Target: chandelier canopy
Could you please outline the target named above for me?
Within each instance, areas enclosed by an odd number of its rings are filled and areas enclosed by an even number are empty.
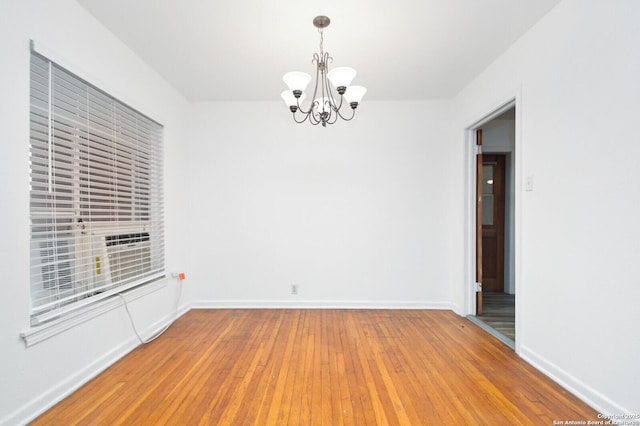
[[[356,74],[355,69],[348,67],[338,67],[329,71],[329,64],[334,59],[323,49],[323,30],[330,25],[330,19],[325,16],[317,16],[313,21],[314,26],[318,29],[320,36],[320,53],[314,53],[312,61],[316,66],[316,80],[310,105],[305,109],[302,104],[306,97],[305,90],[312,78],[309,74],[297,71],[290,72],[284,75],[283,79],[289,89],[282,92],[281,96],[293,114],[294,121],[301,124],[308,119],[312,125],[322,124],[323,128],[328,124],[334,124],[340,118],[346,121],[351,120],[355,114],[355,110],[366,92],[366,87],[350,85]],[[341,110],[344,101],[349,104],[352,111],[350,117],[345,117]],[[332,86],[339,97],[335,95]]]

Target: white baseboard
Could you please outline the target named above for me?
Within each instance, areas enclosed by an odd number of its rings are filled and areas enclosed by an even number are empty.
[[[434,310],[451,310],[451,303],[447,302],[421,302],[399,301],[339,301],[333,300],[329,301],[307,300],[296,301],[288,300],[197,300],[192,302],[191,309],[411,309]]]
[[[139,339],[134,335],[76,373],[38,396],[6,417],[0,420],[0,425],[20,425],[27,424],[77,390],[140,345]],[[173,320],[174,314],[172,312],[149,326],[142,333],[142,337],[152,335]],[[178,318],[191,309],[190,304],[185,304],[179,307],[177,317]]]
[[[577,378],[524,345],[521,345],[519,354],[524,360],[562,386],[567,390],[600,413],[603,414],[632,414],[630,410],[626,409],[591,387],[587,385]]]
[[[451,303],[451,309],[452,311],[460,316],[464,317],[466,316],[463,311],[460,305],[456,303]]]

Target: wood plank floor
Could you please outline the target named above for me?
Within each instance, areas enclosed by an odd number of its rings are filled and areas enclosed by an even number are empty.
[[[33,422],[34,425],[114,424],[139,425],[181,424],[246,425],[459,425],[468,424],[501,425],[533,424],[550,425],[556,420],[597,420],[597,413],[519,358],[513,351],[469,321],[448,311],[400,310],[292,310],[192,310],[179,319],[162,337],[135,350]]]

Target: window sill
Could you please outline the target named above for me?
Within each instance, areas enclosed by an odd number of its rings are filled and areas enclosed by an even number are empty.
[[[20,337],[24,340],[26,348],[48,339],[67,330],[123,305],[124,301],[116,295],[114,296],[69,314],[64,317],[39,326],[20,333]],[[166,286],[166,279],[161,279],[131,290],[125,293],[128,301],[135,300],[159,290]]]

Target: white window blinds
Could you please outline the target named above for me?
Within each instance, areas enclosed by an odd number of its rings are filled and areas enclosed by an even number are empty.
[[[30,141],[31,287],[32,325],[37,325],[83,306],[155,280],[164,275],[164,248],[162,158],[162,126],[122,103],[33,51],[31,57]]]

